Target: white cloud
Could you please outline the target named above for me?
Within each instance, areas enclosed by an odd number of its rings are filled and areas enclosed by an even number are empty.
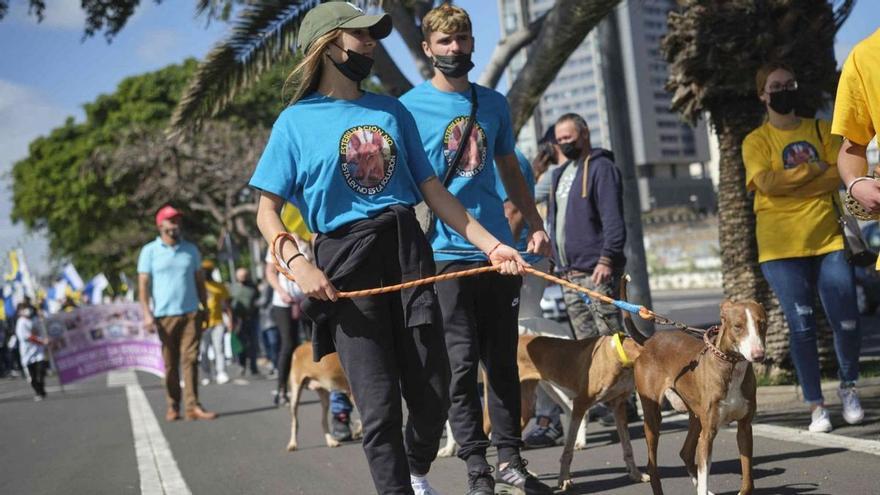
[[[170,53],[177,47],[181,40],[181,36],[176,31],[170,30],[152,30],[143,35],[135,51],[140,59],[150,64],[167,62]]]
[[[33,272],[44,273],[48,268],[47,244],[43,235],[27,234],[25,229],[19,225],[13,225],[10,219],[12,209],[11,184],[9,174],[15,161],[26,157],[29,143],[40,135],[46,135],[55,127],[62,124],[68,115],[74,114],[73,110],[61,108],[53,104],[49,98],[35,90],[0,79],[0,256],[4,256],[7,250],[14,247],[23,247]]]
[[[40,25],[51,28],[67,30],[84,30],[85,22],[86,17],[79,0],[46,0],[46,7],[44,11],[44,18]],[[13,2],[10,8],[9,17],[13,22],[22,23],[37,24],[37,17],[28,13],[28,6],[29,2],[23,1]]]

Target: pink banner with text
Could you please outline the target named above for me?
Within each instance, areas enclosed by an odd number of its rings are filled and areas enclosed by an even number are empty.
[[[113,370],[124,369],[137,369],[164,377],[164,364],[158,335],[144,332],[140,305],[133,303],[85,306],[72,311],[54,314],[47,318],[46,327],[50,338],[55,362],[61,383],[69,383]]]

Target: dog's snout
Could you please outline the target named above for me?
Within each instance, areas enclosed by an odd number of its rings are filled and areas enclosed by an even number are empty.
[[[759,363],[763,362],[765,358],[765,353],[764,349],[760,348],[756,349],[752,349],[751,353],[752,357],[752,360]]]

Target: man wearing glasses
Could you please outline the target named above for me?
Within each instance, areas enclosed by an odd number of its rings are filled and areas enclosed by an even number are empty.
[[[144,314],[144,326],[147,331],[159,333],[165,367],[165,380],[167,404],[166,421],[173,421],[180,418],[179,408],[181,396],[180,377],[180,364],[182,363],[185,386],[185,415],[188,420],[210,420],[216,418],[216,413],[205,411],[198,402],[198,356],[203,312],[207,305],[207,296],[200,254],[196,246],[182,238],[180,222],[182,214],[170,205],[166,205],[158,211],[155,218],[159,236],[142,248],[138,261],[139,300]]]

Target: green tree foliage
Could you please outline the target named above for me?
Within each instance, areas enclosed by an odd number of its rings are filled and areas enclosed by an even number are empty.
[[[194,137],[182,149],[160,138],[181,93],[198,65],[194,59],[187,62],[123,80],[114,93],[102,95],[85,105],[86,121],[76,123],[71,117],[61,126],[31,143],[28,156],[13,166],[13,220],[22,222],[30,229],[41,229],[47,233],[53,258],[71,258],[84,273],[103,271],[109,274],[133,268],[139,247],[155,235],[153,216],[157,208],[167,201],[189,212],[187,225],[192,237],[209,242],[203,247],[209,249],[221,228],[217,216],[191,210],[188,203],[192,193],[187,185],[167,180],[167,175],[173,173],[185,178],[187,172],[180,167],[203,174],[209,156],[218,155],[222,145],[216,136],[223,136],[229,143],[239,139],[260,146],[274,120],[283,107],[281,88],[292,61],[279,64],[217,117],[218,124],[206,123],[206,129],[218,129],[214,134]],[[246,156],[252,163],[237,163],[239,175],[246,176],[255,164],[251,156]],[[233,180],[230,187],[246,187],[240,177]],[[186,165],[195,161],[201,162],[196,166]]]

